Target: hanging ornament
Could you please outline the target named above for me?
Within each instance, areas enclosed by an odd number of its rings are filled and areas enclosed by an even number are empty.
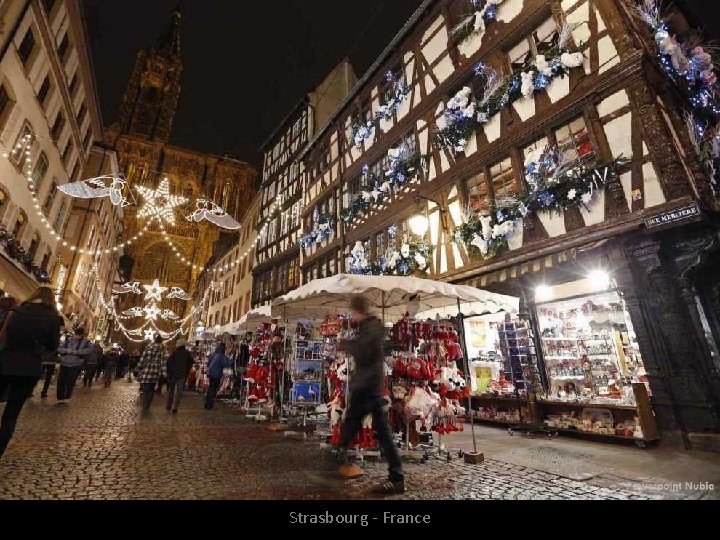
[[[156,334],[155,330],[149,329],[144,331],[144,340],[147,341],[153,341]]]
[[[122,315],[130,317],[138,317],[143,315],[143,310],[141,307],[137,306],[132,308],[131,308],[122,312]]]
[[[145,319],[149,321],[155,321],[161,313],[160,309],[154,302],[142,308],[145,315]]]
[[[212,201],[204,199],[196,199],[196,210],[185,218],[189,221],[199,222],[203,220],[207,220],[221,228],[232,230],[236,230],[240,228],[241,224],[223,210],[222,208]]]
[[[166,309],[160,313],[160,317],[164,320],[172,320],[170,321],[178,320],[181,318],[175,313],[172,310]]]
[[[165,177],[156,190],[151,189],[144,186],[136,186],[139,192],[145,200],[145,203],[138,213],[137,218],[145,218],[156,219],[174,226],[175,222],[174,209],[187,203],[188,199],[184,197],[170,194],[169,180]]]
[[[192,298],[189,294],[182,289],[178,287],[172,287],[169,292],[166,296],[167,299],[178,299],[188,301]]]
[[[141,285],[147,292],[145,296],[145,300],[151,300],[162,301],[162,294],[169,288],[160,286],[158,279],[155,279],[151,285]]]
[[[98,198],[109,197],[113,205],[124,207],[132,204],[126,195],[127,193],[134,200],[132,193],[128,188],[127,181],[120,175],[105,175],[62,185],[57,187],[60,191],[74,198],[91,199]]]
[[[124,283],[117,288],[112,291],[115,294],[126,294],[130,293],[137,294],[142,294],[141,283],[137,281],[132,282]]]

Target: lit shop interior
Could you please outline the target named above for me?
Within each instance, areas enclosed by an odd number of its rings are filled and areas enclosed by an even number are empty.
[[[519,314],[501,313],[469,317],[464,320],[474,418],[480,422],[532,429],[542,429],[557,434],[572,433],[599,439],[629,440],[641,446],[659,438],[650,402],[651,391],[633,325],[621,294],[615,287],[612,275],[605,267],[569,263],[553,269],[552,275],[536,272],[523,278],[523,284],[533,283],[532,287],[523,287]],[[510,279],[494,288],[507,294],[516,289]]]

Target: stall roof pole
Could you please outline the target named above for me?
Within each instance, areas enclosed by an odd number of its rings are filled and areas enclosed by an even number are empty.
[[[469,361],[466,343],[466,339],[464,325],[464,317],[461,310],[461,304],[459,299],[457,299],[458,313],[459,326],[464,362],[464,370],[466,382],[466,387],[469,388],[468,401],[468,408],[470,416],[471,431],[473,444],[473,452],[477,455],[477,448],[476,437],[474,429],[474,415],[472,407],[472,391],[470,379],[469,365]]]

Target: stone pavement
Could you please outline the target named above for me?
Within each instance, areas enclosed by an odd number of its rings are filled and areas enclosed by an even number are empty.
[[[155,398],[151,411],[144,416],[138,408],[138,385],[116,380],[110,388],[76,389],[75,397],[68,406],[57,405],[52,397],[45,401],[33,396],[22,413],[15,436],[0,464],[0,499],[344,499],[369,497],[367,487],[384,478],[385,464],[367,461],[363,479],[343,482],[335,476],[336,465],[331,454],[321,449],[317,441],[286,440],[282,434],[248,420],[237,410],[220,404],[214,411],[203,410],[200,396],[186,392],[178,416],[164,410],[164,396]],[[398,499],[622,499],[675,497],[673,492],[657,492],[635,489],[617,467],[584,478],[548,468],[547,463],[568,460],[585,461],[591,471],[596,467],[589,455],[593,452],[610,461],[614,453],[621,462],[626,449],[594,445],[581,452],[574,450],[576,442],[566,440],[534,441],[482,427],[483,445],[497,438],[485,456],[490,457],[482,465],[467,465],[456,457],[450,462],[432,458],[426,464],[410,463],[406,464],[408,493]],[[467,445],[467,433],[456,436],[458,441]]]

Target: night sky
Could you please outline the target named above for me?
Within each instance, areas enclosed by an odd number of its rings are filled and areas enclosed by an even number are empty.
[[[184,66],[181,97],[171,142],[177,145],[216,154],[228,154],[258,165],[260,161],[259,147],[302,97],[318,83],[348,54],[359,78],[364,73],[420,4],[422,0],[366,0],[359,2],[332,0],[281,0],[253,2],[233,0],[188,0],[184,2],[181,47]],[[120,99],[125,90],[137,52],[152,45],[168,23],[178,0],[84,0],[104,123],[109,126],[115,119]],[[372,18],[371,30],[360,36]]]
[[[258,165],[260,161],[259,147],[303,96],[325,77],[348,54],[359,79],[420,4],[422,0],[366,0],[359,2],[344,0],[186,0],[183,7],[182,54],[184,65],[180,103],[171,142],[177,145],[211,153],[231,155]],[[84,0],[104,121],[107,126],[114,121],[121,96],[125,90],[137,51],[151,46],[169,22],[178,0]],[[677,0],[691,6],[699,23],[708,25],[708,37],[717,41],[720,22],[720,3],[716,0]]]

